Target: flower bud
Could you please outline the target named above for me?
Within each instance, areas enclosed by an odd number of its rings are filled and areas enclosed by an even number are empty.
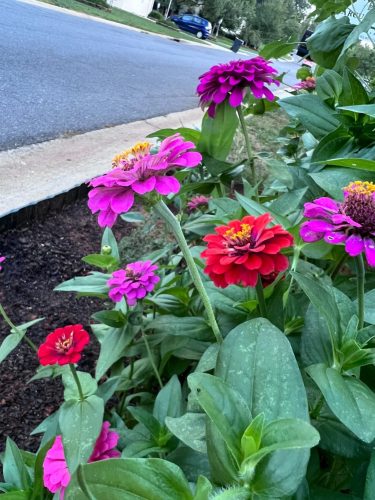
[[[112,250],[111,246],[107,245],[103,245],[101,251],[102,254],[105,255],[111,255],[112,251]]]

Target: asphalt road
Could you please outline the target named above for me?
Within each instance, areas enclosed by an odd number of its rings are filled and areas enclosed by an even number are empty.
[[[192,45],[81,18],[14,0],[0,0],[0,150],[10,149],[63,136],[111,126],[196,107],[198,102],[195,92],[198,76],[214,64],[240,57],[230,52]],[[279,71],[290,71],[290,80],[295,73],[296,65],[291,63],[277,63]]]

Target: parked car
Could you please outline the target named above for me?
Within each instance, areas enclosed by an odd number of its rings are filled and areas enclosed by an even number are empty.
[[[182,15],[175,15],[170,18],[179,28],[188,32],[195,34],[198,38],[203,39],[208,38],[211,34],[212,30],[212,26],[210,22],[206,19],[200,17],[196,15],[188,14],[184,14]]]

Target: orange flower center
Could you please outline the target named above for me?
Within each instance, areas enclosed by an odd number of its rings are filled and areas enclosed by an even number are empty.
[[[225,232],[224,235],[227,240],[229,244],[234,245],[239,245],[239,246],[247,244],[251,239],[251,233],[253,226],[249,224],[243,223],[241,225],[241,229],[237,232],[233,227]]]
[[[73,332],[71,332],[68,337],[64,336],[66,335],[64,334],[56,341],[55,346],[57,352],[61,354],[67,353],[71,347],[73,343]]]
[[[352,194],[358,194],[370,196],[374,193],[375,193],[375,185],[373,182],[363,181],[355,181],[353,182],[352,182],[347,186],[343,189],[345,193]]]
[[[112,161],[112,167],[115,168],[121,167],[124,170],[128,170],[133,167],[134,163],[141,158],[149,153],[151,148],[151,143],[146,141],[137,143],[131,148],[122,152],[114,157]]]

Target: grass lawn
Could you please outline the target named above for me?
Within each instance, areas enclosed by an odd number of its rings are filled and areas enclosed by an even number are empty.
[[[150,32],[169,36],[174,38],[206,43],[197,38],[188,34],[158,24],[150,20],[114,7],[109,11],[103,10],[80,2],[76,0],[41,0],[46,3],[84,13],[133,27]]]

